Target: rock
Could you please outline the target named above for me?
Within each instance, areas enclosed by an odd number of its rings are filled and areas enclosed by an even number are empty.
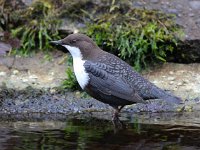
[[[172,55],[174,56],[174,61],[180,63],[191,63],[200,62],[200,51],[199,47],[200,43],[200,39],[195,39],[197,40],[186,40],[179,44],[178,49],[175,51],[174,51]]]
[[[6,55],[6,53],[12,50],[12,48],[10,44],[7,44],[3,42],[0,42],[0,57],[2,55]]]
[[[190,1],[189,3],[191,8],[196,10],[200,10],[200,1],[198,0],[199,1],[195,0],[197,1]]]

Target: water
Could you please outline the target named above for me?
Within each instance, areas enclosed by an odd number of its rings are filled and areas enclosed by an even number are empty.
[[[0,121],[0,150],[46,150],[65,150],[72,149],[111,150],[135,149],[140,150],[179,150],[200,149],[200,127],[197,125],[192,126],[187,124],[178,125],[177,122],[173,124],[168,124],[167,122],[158,124],[159,123],[147,123],[150,121],[145,121],[144,120],[142,124],[140,119],[127,120],[123,121],[127,128],[119,130],[114,129],[112,122],[108,120],[94,118],[92,117],[85,117],[84,119],[76,118],[71,118],[62,120],[50,121],[52,120],[18,121],[13,120],[7,121]]]

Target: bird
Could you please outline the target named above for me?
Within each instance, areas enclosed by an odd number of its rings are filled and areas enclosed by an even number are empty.
[[[69,35],[63,39],[55,41],[51,41],[51,43],[57,45],[61,45],[64,49],[69,51],[72,56],[73,60],[73,69],[77,80],[81,88],[87,93],[94,98],[104,103],[108,104],[114,108],[113,120],[116,120],[121,110],[124,106],[133,104],[138,103],[146,103],[147,100],[154,99],[161,99],[170,103],[178,104],[182,104],[182,99],[158,87],[154,84],[149,81],[140,74],[134,70],[130,65],[118,57],[101,49],[91,38],[84,34],[79,33],[75,33]]]

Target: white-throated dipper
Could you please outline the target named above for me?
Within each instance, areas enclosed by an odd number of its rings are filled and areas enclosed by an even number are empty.
[[[132,67],[122,60],[114,55],[104,51],[97,46],[87,35],[81,34],[75,33],[77,34],[72,34],[61,40],[50,42],[57,45],[61,45],[67,49],[71,54],[73,58],[73,66],[76,78],[80,86],[84,90],[90,95],[101,102],[106,103],[113,107],[115,110],[114,120],[118,115],[119,111],[126,105],[137,103],[143,103],[147,100],[152,99],[162,99],[168,102],[178,104],[182,102],[180,98],[166,92],[153,84],[132,69]]]

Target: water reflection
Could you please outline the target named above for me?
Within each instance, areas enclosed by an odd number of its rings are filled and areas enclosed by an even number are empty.
[[[113,126],[111,121],[95,119],[94,117],[89,119],[69,119],[64,122],[62,121],[58,121],[52,122],[48,121],[32,122],[0,122],[0,149],[11,150],[17,150],[22,149],[26,150],[47,149],[51,150],[82,149],[100,149],[104,150],[107,149],[111,150],[122,149],[139,149],[146,150],[153,149],[151,150],[160,149],[166,150],[171,149],[175,150],[182,149],[200,149],[200,127],[173,125],[165,125],[145,124],[137,123],[137,119],[132,123],[125,122],[127,125],[126,129],[119,130],[118,132],[114,132]]]

